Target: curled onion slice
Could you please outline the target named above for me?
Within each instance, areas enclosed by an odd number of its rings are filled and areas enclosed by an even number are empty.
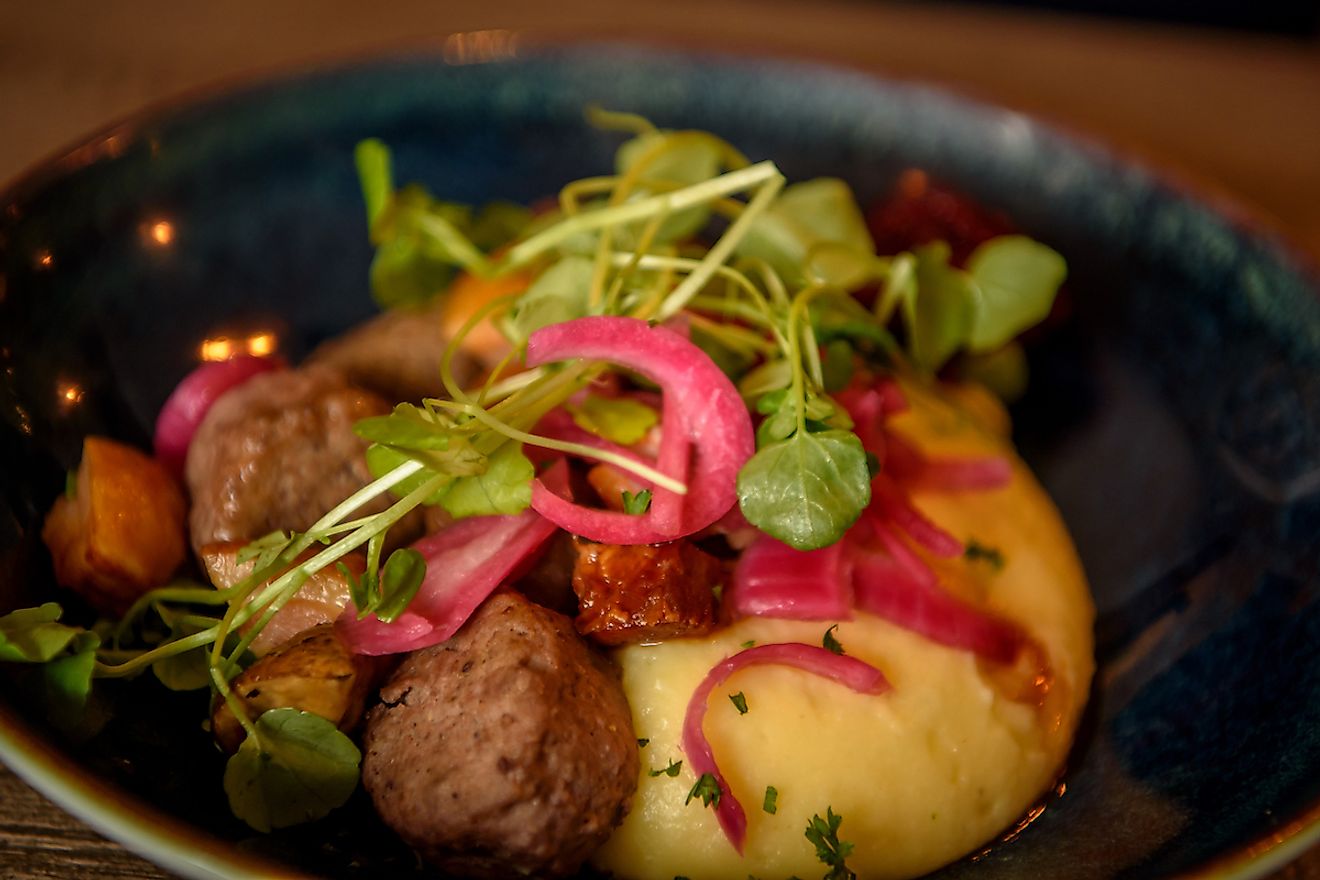
[[[633,370],[660,386],[663,393],[663,428],[657,462],[663,472],[686,482],[688,491],[683,497],[656,488],[649,513],[637,516],[590,509],[574,503],[534,480],[531,507],[564,529],[596,541],[615,544],[659,543],[696,532],[718,521],[736,502],[736,473],[754,452],[754,438],[749,414],[735,387],[704,352],[675,332],[630,317],[594,316],[552,325],[532,333],[527,344],[528,366],[576,358],[607,361]]]
[[[743,552],[735,567],[731,587],[724,597],[736,616],[767,616],[782,619],[807,620],[838,620],[851,618],[852,597],[850,564],[851,554],[846,551],[844,540],[813,551],[800,551],[763,535]]]
[[[965,549],[962,542],[930,520],[914,507],[903,492],[883,474],[879,474],[872,482],[873,505],[868,514],[880,516],[898,526],[915,541],[936,556],[947,558],[956,558],[962,555]]]
[[[854,657],[836,654],[822,647],[796,643],[755,646],[728,657],[712,668],[694,692],[687,706],[683,726],[682,745],[691,769],[699,776],[710,773],[719,784],[721,795],[714,806],[717,818],[729,841],[741,855],[746,835],[746,815],[720,771],[711,746],[702,729],[709,698],[714,689],[739,670],[754,665],[778,665],[796,668],[841,684],[858,693],[876,695],[883,693],[891,687],[880,670]]]
[[[282,358],[242,355],[223,361],[204,363],[194,369],[177,385],[164,404],[156,421],[153,442],[155,457],[177,476],[182,476],[190,443],[210,407],[226,392],[265,372],[286,368]]]

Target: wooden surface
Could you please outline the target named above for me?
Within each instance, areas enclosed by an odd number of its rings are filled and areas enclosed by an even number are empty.
[[[489,28],[548,37],[634,37],[664,43],[830,60],[904,79],[922,80],[1015,108],[1102,140],[1190,181],[1211,197],[1231,200],[1279,231],[1320,262],[1320,43],[1123,24],[1083,18],[963,9],[953,5],[729,0],[722,3],[685,0],[639,5],[601,0],[397,0],[387,5],[334,0],[237,0],[219,5],[150,1],[119,3],[0,0],[0,182],[90,131],[155,101],[203,86],[403,47],[444,49],[453,33]],[[0,878],[163,878],[164,874],[83,827],[0,768]],[[1272,879],[1320,878],[1320,852],[1313,852]]]

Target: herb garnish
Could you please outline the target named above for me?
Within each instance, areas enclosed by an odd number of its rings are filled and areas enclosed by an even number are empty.
[[[738,711],[740,715],[745,715],[748,711],[747,701],[743,692],[729,695],[730,700]]]
[[[623,512],[632,515],[643,515],[649,510],[652,499],[652,491],[643,489],[634,494],[626,490],[621,492]]]
[[[998,548],[981,544],[974,539],[967,541],[964,554],[964,558],[970,562],[984,561],[996,571],[1001,571],[1005,563],[1005,559],[1002,553]]]
[[[714,775],[710,773],[703,773],[690,790],[684,802],[685,807],[695,798],[700,798],[704,806],[709,807],[713,805],[718,806],[722,791],[720,786]]]
[[[832,808],[827,807],[827,815],[824,820],[818,815],[813,815],[804,832],[807,839],[815,846],[817,858],[830,869],[824,874],[824,880],[855,880],[856,874],[847,868],[845,860],[855,847],[852,843],[838,839],[838,830],[842,822],[842,817],[833,813]]]
[[[825,631],[822,640],[822,646],[833,653],[839,655],[844,655],[845,651],[842,645],[832,633],[839,628],[839,624],[834,624]]]
[[[766,786],[763,802],[763,811],[772,815],[777,813],[777,802],[778,790],[773,786]]]
[[[648,770],[648,775],[653,778],[663,775],[673,778],[677,777],[681,769],[683,763],[681,760],[676,762],[670,759],[668,766],[660,770],[652,769]]]
[[[645,748],[649,744],[650,740],[649,738],[638,738],[637,743],[639,748]]]

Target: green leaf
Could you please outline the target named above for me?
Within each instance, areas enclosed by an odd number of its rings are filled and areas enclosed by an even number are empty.
[[[374,610],[377,618],[386,623],[392,622],[408,607],[424,580],[427,568],[425,559],[419,551],[411,548],[400,548],[391,553],[381,573],[380,601]]]
[[[745,695],[742,691],[728,696],[730,700],[741,716],[748,713],[748,707]]]
[[[587,315],[590,290],[594,269],[594,262],[585,256],[571,255],[564,257],[540,273],[510,310],[509,329],[517,343],[522,343],[534,332],[542,327],[575,319]]]
[[[450,446],[453,424],[440,419],[424,408],[404,403],[397,405],[391,414],[361,419],[353,424],[353,432],[363,439],[376,443],[413,450],[446,450]]]
[[[969,562],[985,562],[996,572],[1002,570],[1005,564],[1005,559],[1002,551],[995,547],[983,545],[974,539],[967,541],[963,557]]]
[[[616,153],[615,166],[620,175],[627,173],[645,154],[662,145],[669,144],[640,174],[641,181],[660,181],[689,185],[698,183],[716,176],[721,169],[721,158],[713,138],[674,140],[670,132],[654,131],[641,134],[623,143]],[[655,243],[663,243],[689,237],[704,227],[710,215],[707,206],[698,206],[672,215],[662,222],[656,234]],[[650,194],[653,190],[641,185],[638,189],[638,196]],[[631,224],[633,230],[640,231],[643,223]]]
[[[746,463],[739,473],[737,487],[742,512],[753,525],[780,541],[801,550],[817,549],[834,543],[853,524],[870,501],[870,482],[864,449],[856,436],[846,431],[829,430],[819,433],[796,433],[789,439],[765,446]]]
[[[489,253],[502,247],[520,236],[531,222],[532,212],[525,206],[512,202],[497,200],[488,203],[483,206],[472,223],[469,236],[473,244],[482,251]]]
[[[838,624],[834,624],[825,631],[822,640],[822,647],[837,655],[844,655],[845,651],[842,645],[834,635],[839,626]]]
[[[488,458],[488,466],[484,473],[458,478],[441,499],[441,504],[456,519],[470,516],[520,513],[528,507],[531,497],[531,481],[535,475],[535,470],[529,459],[522,453],[520,443],[507,442]]]
[[[653,778],[663,775],[673,778],[678,776],[683,763],[681,760],[676,762],[670,759],[667,767],[658,770],[652,769],[648,770],[648,775]]]
[[[931,372],[938,371],[949,358],[968,341],[975,320],[976,293],[968,274],[949,265],[950,248],[942,241],[916,248],[918,293],[915,300],[905,300],[903,313],[907,327],[910,352],[917,365]]]
[[[380,478],[412,459],[408,454],[386,446],[374,445],[367,448],[365,456],[368,469],[373,478]],[[428,468],[424,469],[395,485],[390,491],[392,495],[401,498],[420,487],[423,483],[435,476],[436,472]],[[432,505],[440,503],[448,486],[446,484],[424,500],[423,504]]]
[[[1025,236],[1007,235],[990,239],[977,247],[968,258],[967,270],[978,291],[968,348],[976,352],[986,352],[1002,346],[1023,331],[1042,321],[1049,313],[1058,290],[1067,275],[1067,266],[1062,256],[1050,248]]]
[[[767,786],[765,792],[763,800],[763,811],[772,815],[777,813],[777,798],[778,794],[777,789],[773,786]]]
[[[369,231],[376,228],[394,192],[391,151],[382,141],[370,137],[358,143],[355,149],[355,163],[366,209]]]
[[[100,637],[90,631],[80,631],[69,645],[69,654],[46,663],[43,668],[44,678],[44,701],[49,719],[58,727],[68,730],[77,726],[83,717],[92,686],[92,677],[96,661],[96,652],[100,644]]]
[[[209,687],[211,683],[209,656],[211,647],[207,645],[157,660],[151,667],[154,675],[166,688],[176,691],[190,691]],[[177,614],[164,607],[157,607],[161,617],[170,628],[168,636],[164,641],[168,643],[194,634],[208,628],[199,620],[192,619],[188,614]],[[231,633],[232,641],[237,642],[239,636]]]
[[[432,258],[425,252],[421,243],[412,238],[392,238],[378,244],[369,269],[369,279],[373,298],[380,307],[385,309],[421,306],[448,287],[456,272],[452,264]]]
[[[830,869],[824,876],[824,880],[854,880],[856,874],[847,868],[845,858],[853,852],[853,843],[838,839],[838,833],[843,818],[835,813],[827,806],[827,816],[824,820],[817,814],[810,819],[804,833],[806,837],[815,847],[817,858]]]
[[[263,713],[256,721],[256,737],[249,736],[226,764],[224,786],[232,812],[254,829],[263,832],[319,819],[346,802],[356,788],[361,754],[353,742],[329,721],[317,715],[290,708],[277,708]]]
[[[808,255],[826,245],[833,245],[827,252],[834,254],[850,251],[855,255],[845,261],[850,267],[860,261],[874,258],[875,248],[861,211],[849,187],[843,181],[832,178],[820,178],[787,186],[767,211],[755,219],[748,233],[736,249],[737,255],[764,259],[788,286],[799,287],[806,281]],[[828,271],[821,266],[814,266],[816,271]],[[830,280],[847,282],[848,278]]]
[[[570,403],[565,406],[579,427],[595,435],[619,444],[630,446],[642,440],[651,428],[659,422],[659,416],[655,409],[635,399],[626,397],[607,398],[597,395],[589,395],[579,404]]]
[[[644,489],[635,494],[627,490],[622,491],[622,500],[623,512],[630,515],[643,515],[649,510],[652,499],[652,491]]]
[[[0,618],[0,661],[45,663],[60,655],[84,630],[58,623],[63,611],[60,605],[52,602],[33,608],[19,609]]]
[[[704,807],[718,806],[722,793],[722,789],[712,773],[703,773],[687,794],[684,805],[688,805],[694,798],[700,798]]]

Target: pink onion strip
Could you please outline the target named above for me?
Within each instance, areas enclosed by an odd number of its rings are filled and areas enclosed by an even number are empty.
[[[872,481],[873,505],[868,513],[873,516],[878,512],[882,517],[895,524],[922,546],[935,555],[946,558],[957,558],[964,553],[963,543],[933,522],[916,509],[902,491],[882,473]]]
[[[589,509],[562,497],[537,480],[532,483],[532,508],[567,530],[593,540],[615,544],[659,543],[701,530],[720,519],[736,502],[736,473],[754,452],[754,437],[748,412],[732,383],[699,348],[672,331],[630,317],[594,316],[552,325],[532,333],[527,345],[527,366],[577,358],[606,361],[632,369],[662,387],[665,419],[658,464],[663,471],[667,464],[678,470],[687,462],[687,493],[682,499],[678,528],[662,500],[660,518],[655,520],[655,499],[648,515],[638,516]]]
[[[153,445],[156,458],[177,476],[182,476],[191,440],[211,407],[222,395],[262,373],[288,367],[282,358],[242,355],[223,361],[204,363],[194,369],[179,382],[162,407],[155,425]]]
[[[810,551],[799,551],[763,535],[742,553],[735,567],[731,585],[724,598],[737,617],[758,616],[798,620],[844,620],[852,617],[851,556],[842,540],[823,548]]]
[[[682,745],[690,768],[698,776],[709,773],[716,779],[721,793],[714,812],[726,836],[739,854],[743,852],[746,835],[746,814],[719,769],[710,743],[703,731],[703,723],[712,691],[739,670],[755,665],[778,665],[796,668],[841,684],[858,693],[876,695],[886,692],[891,687],[880,670],[856,658],[835,654],[822,647],[795,643],[754,646],[725,659],[711,669],[691,697],[686,710],[682,736]]]

